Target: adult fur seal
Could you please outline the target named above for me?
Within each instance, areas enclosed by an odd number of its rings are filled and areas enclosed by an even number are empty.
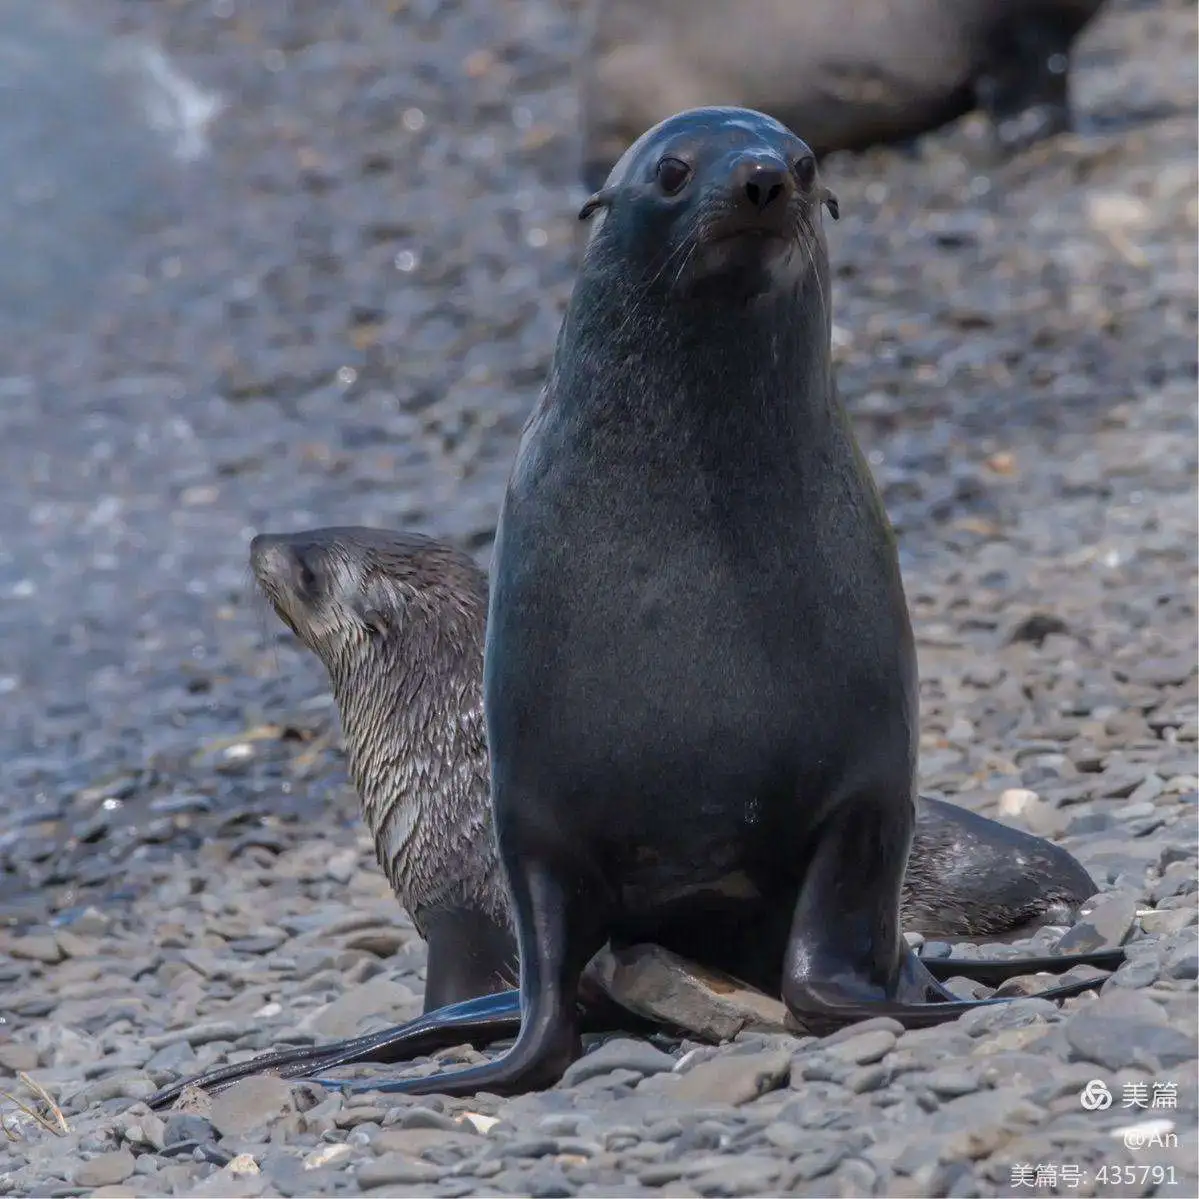
[[[577,996],[584,967],[601,946],[649,942],[781,997],[798,1025],[819,1032],[884,1013],[912,1027],[937,1024],[992,1001],[958,1001],[907,947],[900,933],[900,897],[915,821],[918,702],[916,658],[893,533],[832,381],[828,262],[820,210],[838,211],[808,146],[778,121],[748,109],[704,108],[673,115],[634,142],[580,216],[596,218],[557,341],[546,387],[523,432],[501,510],[492,567],[483,680],[493,815],[519,939],[522,1018],[516,1044],[499,1059],[460,1071],[369,1085],[407,1094],[514,1093],[554,1082],[580,1050]],[[1079,982],[1044,992],[1061,998],[1095,985]]]
[[[730,0],[594,0],[580,82],[586,187],[598,188],[612,165],[639,132],[677,110],[699,104],[732,103],[760,109],[803,133],[816,155],[908,139],[948,123],[977,108],[989,114],[997,148],[1006,154],[1071,126],[1068,68],[1072,44],[1105,0],[769,0],[754,0],[751,20]]]
[[[255,578],[282,620],[326,666],[340,712],[348,761],[381,867],[430,945],[425,1009],[496,992],[515,981],[517,949],[492,830],[487,754],[481,716],[487,577],[468,556],[445,544],[416,534],[364,528],[327,528],[255,537],[250,554]],[[1078,904],[1097,890],[1084,868],[1062,848],[948,803],[923,799],[901,896],[901,925],[934,937],[1010,936],[1034,924],[1070,922]],[[389,1060],[413,1052],[412,1030],[404,1027],[394,1033],[272,1053],[187,1080],[215,1090],[265,1068],[295,1076],[354,1061]],[[505,1036],[519,1029],[519,1002],[511,991],[491,1011],[487,1032]],[[440,1045],[463,1040],[461,1023],[446,1029]],[[183,1081],[155,1095],[156,1107],[174,1098]],[[435,1028],[426,1027],[419,1045],[436,1049]],[[612,1008],[596,1012],[592,1015],[617,1018]]]

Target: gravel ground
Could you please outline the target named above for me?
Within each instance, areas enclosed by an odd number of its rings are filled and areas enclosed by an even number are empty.
[[[1079,49],[1080,132],[985,173],[974,165],[978,130],[970,121],[923,142],[918,158],[883,152],[828,164],[845,216],[830,232],[840,380],[898,528],[923,668],[922,788],[1059,839],[1087,865],[1104,895],[1071,937],[1083,946],[1129,942],[1129,961],[1102,991],[1055,1008],[1033,999],[916,1034],[880,1020],[823,1040],[751,1037],[716,1050],[618,1039],[581,1061],[557,1088],[509,1101],[354,1097],[263,1079],[160,1119],[136,1103],[169,1077],[267,1046],[287,1032],[334,1038],[418,1012],[425,951],[388,891],[357,821],[322,672],[250,595],[245,554],[253,531],[345,522],[413,527],[453,538],[486,556],[514,439],[545,370],[574,263],[577,149],[568,63],[577,39],[578,5],[552,0],[298,0],[279,6],[220,0],[55,0],[102,30],[158,47],[210,102],[196,152],[173,168],[181,220],[150,225],[94,258],[95,288],[77,297],[70,325],[12,339],[0,388],[0,693],[6,801],[0,814],[0,1085],[7,1138],[0,1141],[0,1192],[27,1195],[942,1195],[1198,1193],[1196,1041],[1196,6],[1116,0]],[[1152,1119],[1172,1124],[1142,1148],[1118,1129]],[[1110,1107],[1084,1111],[1079,1092],[1094,1079],[1116,1096]],[[22,1071],[56,1099],[63,1126],[45,1112]]]

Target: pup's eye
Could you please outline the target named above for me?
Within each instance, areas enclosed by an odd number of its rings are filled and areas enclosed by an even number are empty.
[[[668,195],[677,194],[684,187],[691,177],[691,168],[684,162],[679,159],[671,157],[661,159],[657,167],[657,179],[663,191]]]
[[[386,636],[390,630],[390,625],[385,615],[379,609],[369,608],[362,613],[363,623],[374,633],[379,636]]]
[[[793,167],[793,173],[800,187],[806,190],[811,188],[815,184],[817,173],[817,166],[815,158],[810,155],[805,155],[796,161]]]

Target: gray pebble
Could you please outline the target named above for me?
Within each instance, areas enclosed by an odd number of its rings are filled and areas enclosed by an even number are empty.
[[[870,1031],[860,1031],[858,1035],[824,1045],[829,1056],[838,1061],[864,1065],[878,1061],[894,1048],[896,1041],[896,1033],[886,1028],[876,1028]]]
[[[132,1154],[126,1148],[94,1156],[78,1164],[73,1171],[73,1180],[77,1186],[92,1189],[122,1183],[133,1174],[136,1162]]]
[[[701,1196],[747,1196],[771,1194],[783,1169],[784,1163],[768,1156],[751,1154],[742,1154],[731,1157],[696,1174],[689,1172],[688,1179],[691,1187]]]
[[[1057,948],[1061,954],[1083,953],[1109,947],[1114,948],[1123,944],[1135,925],[1137,912],[1140,904],[1136,896],[1120,894],[1095,900],[1089,910],[1084,909],[1084,914],[1077,924],[1063,937]]]
[[[791,1073],[791,1056],[786,1050],[771,1050],[756,1053],[728,1054],[703,1062],[682,1074],[669,1093],[675,1101],[698,1105],[709,1103],[725,1103],[736,1107],[779,1087],[786,1086]]]
[[[1113,1071],[1133,1066],[1141,1066],[1151,1071],[1160,1067],[1171,1068],[1196,1059],[1199,1049],[1195,1039],[1171,1027],[1150,1023],[1140,1023],[1084,1010],[1065,1023],[1065,1034],[1074,1058],[1095,1062]]]
[[[624,1038],[617,1038],[605,1042],[596,1049],[577,1060],[568,1067],[560,1085],[564,1087],[571,1087],[592,1078],[618,1069],[630,1071],[640,1076],[647,1076],[673,1070],[676,1063],[673,1057],[647,1042]]]
[[[957,1067],[948,1067],[931,1072],[919,1081],[940,1099],[954,1098],[971,1093],[979,1089],[978,1079],[971,1071]]]
[[[195,1115],[178,1112],[168,1114],[163,1135],[163,1145],[170,1146],[186,1141],[193,1141],[199,1143],[214,1141],[218,1138],[217,1130],[208,1119]]]
[[[834,1169],[848,1152],[847,1147],[838,1142],[822,1145],[816,1145],[798,1156],[792,1161],[783,1184],[784,1193],[789,1193],[794,1183],[799,1181],[808,1182],[826,1175]]]
[[[880,1031],[891,1032],[896,1038],[906,1032],[899,1022],[889,1017],[881,1016],[849,1024],[822,1038],[817,1043],[820,1048],[826,1050],[843,1042],[854,1039],[865,1034]]]
[[[866,1065],[850,1073],[846,1080],[846,1084],[850,1091],[856,1094],[866,1094],[874,1092],[889,1084],[894,1076],[894,1071],[892,1067],[886,1064]]]
[[[401,1153],[387,1153],[362,1163],[358,1167],[355,1176],[358,1183],[363,1189],[395,1185],[428,1183],[438,1180],[444,1172],[444,1168],[418,1160]]]
[[[209,1119],[222,1137],[238,1137],[267,1124],[285,1113],[296,1110],[292,1095],[292,1084],[273,1075],[250,1076],[212,1097]]]
[[[1155,904],[1166,898],[1178,895],[1191,895],[1199,886],[1199,881],[1196,877],[1196,870],[1193,862],[1179,861],[1167,866],[1158,882],[1152,886],[1151,896]]]

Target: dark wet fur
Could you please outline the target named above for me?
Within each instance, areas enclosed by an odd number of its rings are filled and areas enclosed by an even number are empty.
[[[1050,842],[946,802],[923,797],[918,808],[913,848],[903,886],[903,928],[934,938],[991,938],[1009,936],[1042,924],[1072,924],[1080,904],[1099,890],[1087,872],[1067,850]]]

